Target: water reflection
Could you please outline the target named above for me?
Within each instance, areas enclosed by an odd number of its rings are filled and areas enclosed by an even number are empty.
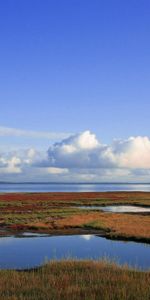
[[[81,235],[81,239],[82,237],[83,239],[88,241],[92,239],[93,235]]]
[[[94,210],[99,210],[107,212],[120,213],[125,213],[129,212],[134,213],[146,212],[150,212],[150,207],[146,207],[131,205],[112,205],[108,206],[83,206],[77,207],[81,209]]]
[[[75,235],[73,236],[59,236],[25,237],[21,238],[17,237],[6,237],[0,238],[0,268],[4,269],[8,268],[11,269],[15,268],[19,269],[30,268],[41,265],[46,259],[54,259],[58,260],[64,258],[91,259],[100,259],[104,257],[108,257],[109,259],[116,260],[121,264],[127,263],[132,266],[136,266],[143,269],[147,269],[150,268],[150,245],[145,246],[144,244],[140,243],[131,242],[113,241],[105,239],[105,238],[93,235]]]
[[[123,206],[119,205],[121,206],[106,206],[102,208],[103,211],[107,211],[118,213],[116,212],[120,213],[131,212],[135,213],[138,212],[136,213],[141,212],[150,212],[150,208],[148,207],[133,206],[129,205],[128,206],[122,205]]]

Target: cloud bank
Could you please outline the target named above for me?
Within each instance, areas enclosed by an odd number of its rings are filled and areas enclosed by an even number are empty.
[[[55,143],[53,147],[50,147],[48,151],[49,163],[53,165],[61,167],[78,168],[123,168],[136,169],[140,168],[145,169],[150,169],[150,139],[147,137],[131,137],[126,140],[117,140],[113,141],[112,145],[105,145],[98,141],[95,135],[86,130],[85,132],[75,135],[63,140],[59,143]]]
[[[41,152],[36,149],[32,148],[23,151],[19,150],[14,152],[0,153],[0,180],[5,179],[28,180],[37,181],[35,180],[56,181],[125,181],[147,181],[150,174],[150,139],[147,137],[136,136],[138,137],[130,137],[124,140],[115,140],[109,145],[104,144],[97,139],[96,135],[87,130],[83,132],[65,138],[49,147],[48,152]]]

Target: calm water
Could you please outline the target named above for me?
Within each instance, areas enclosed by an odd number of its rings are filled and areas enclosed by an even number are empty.
[[[53,184],[43,183],[35,184],[31,183],[13,184],[6,184],[0,183],[0,192],[51,192],[89,192],[110,191],[146,191],[146,192],[150,191],[150,184],[111,184],[107,183],[103,184],[74,184],[76,183],[70,184],[72,183],[66,184]]]
[[[21,269],[25,268],[29,268],[41,265],[46,259],[51,259],[72,258],[84,259],[88,258],[93,259],[99,259],[105,257],[115,260],[121,264],[127,263],[131,266],[135,267],[136,266],[142,269],[150,269],[150,245],[146,245],[141,243],[130,242],[114,241],[108,240],[104,238],[93,235],[86,235],[64,236],[42,236],[32,237],[34,236],[29,237],[29,234],[25,234],[25,237],[20,238],[18,237],[4,237],[0,238],[0,268],[3,269],[10,268],[8,269],[16,268]]]
[[[146,212],[150,212],[150,207],[146,207],[130,205],[112,205],[108,206],[80,206],[79,209],[97,210],[101,210],[106,212],[121,213],[131,212],[135,213]]]

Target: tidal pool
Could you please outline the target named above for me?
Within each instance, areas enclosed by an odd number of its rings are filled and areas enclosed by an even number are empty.
[[[36,237],[23,235],[22,237],[15,236],[7,237],[0,237],[0,269],[23,269],[37,267],[43,264],[47,260],[55,259],[56,260],[71,258],[82,259],[90,259],[95,260],[104,258],[104,257],[109,259],[114,260],[120,264],[125,264],[145,270],[146,269],[150,269],[150,246],[142,243],[131,242],[115,241],[109,240],[105,238],[94,235],[51,236],[38,236]]]
[[[85,206],[77,207],[81,209],[96,210],[101,210],[106,212],[123,213],[131,212],[134,213],[146,212],[150,212],[150,207],[146,207],[131,205],[112,205],[108,206]]]

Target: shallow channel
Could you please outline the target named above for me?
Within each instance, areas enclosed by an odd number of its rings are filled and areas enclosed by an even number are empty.
[[[17,236],[5,237],[0,237],[0,269],[23,269],[37,267],[43,264],[47,260],[55,259],[58,260],[65,258],[87,259],[91,259],[95,260],[98,259],[107,258],[115,261],[121,264],[127,264],[133,267],[137,267],[144,270],[146,269],[150,269],[150,246],[142,243],[131,242],[115,241],[109,240],[105,238],[94,235],[87,235],[53,236],[38,235],[33,237],[34,234],[27,233],[21,237]]]
[[[146,207],[131,205],[111,205],[107,206],[83,206],[77,207],[81,209],[94,210],[99,210],[107,212],[120,213],[128,213],[132,212],[130,213],[150,212],[150,207]]]

